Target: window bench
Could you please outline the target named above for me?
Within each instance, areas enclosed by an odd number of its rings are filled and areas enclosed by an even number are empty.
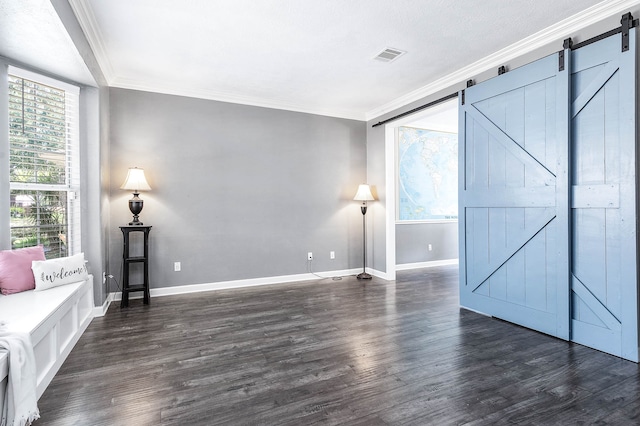
[[[89,275],[88,280],[37,292],[30,291],[4,296],[0,295],[0,320],[6,321],[9,332],[24,332],[30,334],[36,360],[37,388],[37,398],[39,399],[93,318],[93,276]],[[0,349],[0,411],[1,413],[8,376],[8,355]]]

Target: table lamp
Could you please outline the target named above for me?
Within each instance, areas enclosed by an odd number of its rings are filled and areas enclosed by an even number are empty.
[[[144,170],[136,167],[128,169],[127,177],[120,189],[133,191],[133,198],[129,200],[129,208],[133,216],[133,221],[128,224],[131,225],[143,225],[143,223],[139,221],[139,215],[143,208],[143,200],[139,198],[139,191],[152,190],[147,182],[144,174]]]

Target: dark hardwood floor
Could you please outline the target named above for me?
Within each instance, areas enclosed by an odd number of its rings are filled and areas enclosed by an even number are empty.
[[[621,425],[640,424],[640,370],[636,364],[581,346],[566,342],[469,311],[458,309],[458,267],[444,267],[400,272],[396,282],[377,281],[359,282],[352,276],[339,281],[324,280],[156,298],[147,306],[134,299],[126,310],[113,303],[105,317],[94,320],[40,400],[41,418],[34,425],[299,425],[322,424],[371,425],[484,425],[507,424],[536,425],[608,424]]]

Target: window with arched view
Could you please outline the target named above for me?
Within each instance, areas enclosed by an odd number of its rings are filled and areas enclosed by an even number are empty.
[[[10,67],[8,80],[9,100],[9,134],[10,156],[9,176],[10,186],[10,229],[11,245],[13,249],[42,245],[47,258],[56,258],[80,252],[80,231],[78,105],[79,91],[76,87],[28,72]]]

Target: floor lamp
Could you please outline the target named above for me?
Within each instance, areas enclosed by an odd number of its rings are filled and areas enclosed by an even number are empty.
[[[367,210],[367,201],[373,201],[374,199],[371,192],[368,184],[360,184],[356,194],[354,200],[358,201],[362,201],[361,211],[363,216],[363,272],[357,275],[357,279],[372,279],[372,276],[366,272],[366,226],[365,217]]]

